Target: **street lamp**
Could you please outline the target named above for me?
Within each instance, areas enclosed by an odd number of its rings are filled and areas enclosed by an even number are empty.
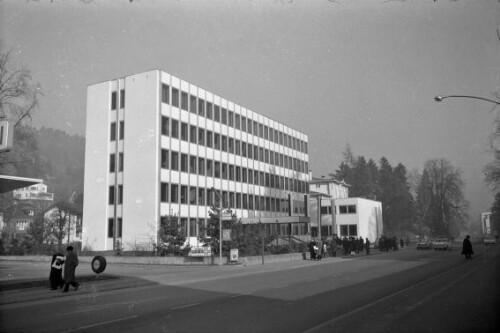
[[[447,98],[463,98],[476,99],[485,101],[498,105],[500,105],[500,102],[485,98],[481,97],[465,95],[453,95],[443,96],[437,95],[439,96],[435,96],[434,99],[436,102],[440,102]]]

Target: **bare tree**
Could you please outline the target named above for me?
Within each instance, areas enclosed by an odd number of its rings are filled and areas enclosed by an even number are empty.
[[[38,106],[38,94],[40,94],[40,88],[39,84],[33,82],[31,72],[25,69],[19,69],[12,65],[11,51],[4,51],[0,40],[0,119],[5,118],[10,120],[17,126],[27,119],[31,120],[31,116]]]
[[[496,190],[500,188],[500,118],[496,118],[495,127],[493,132],[490,137],[490,148],[493,155],[493,161],[489,162],[483,169],[485,175],[485,179],[486,183],[490,185],[492,189]]]

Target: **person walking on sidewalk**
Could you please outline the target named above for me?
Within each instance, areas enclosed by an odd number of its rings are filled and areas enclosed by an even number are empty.
[[[369,239],[367,238],[366,237],[365,246],[366,255],[369,255],[370,253],[370,244],[371,246]]]
[[[64,281],[62,277],[62,273],[64,260],[64,255],[60,253],[55,253],[52,257],[51,265],[51,269],[49,277],[50,285],[50,289],[52,290],[56,290],[64,285]]]
[[[464,256],[465,254],[465,259],[471,259],[471,256],[473,253],[472,245],[469,238],[471,237],[468,235],[467,235],[463,242],[462,253]]]
[[[64,287],[63,292],[68,292],[70,283],[73,286],[75,291],[79,288],[79,284],[76,282],[75,271],[79,263],[77,255],[73,251],[73,246],[68,246],[66,250],[67,254],[64,264],[64,279],[65,283]]]

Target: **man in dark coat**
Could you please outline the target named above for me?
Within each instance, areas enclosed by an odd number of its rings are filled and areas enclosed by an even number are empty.
[[[467,259],[471,259],[471,256],[473,253],[472,245],[469,238],[471,237],[468,235],[467,235],[463,242],[462,253],[465,257]]]
[[[371,254],[370,253],[370,242],[368,238],[366,238],[365,246],[366,254],[367,255]]]
[[[64,255],[60,253],[57,253],[52,256],[51,267],[49,278],[51,290],[56,290],[64,285],[64,281],[62,277],[62,272],[64,260]]]
[[[79,262],[77,256],[73,251],[73,247],[68,245],[67,249],[67,255],[64,264],[64,277],[65,283],[63,292],[68,292],[69,287],[70,283],[74,288],[75,292],[78,289],[79,285],[76,281],[75,274],[76,267],[77,267]]]

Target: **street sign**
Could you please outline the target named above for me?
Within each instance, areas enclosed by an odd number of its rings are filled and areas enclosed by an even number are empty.
[[[231,239],[231,230],[229,229],[224,229],[222,230],[223,232],[223,239],[221,240],[226,241],[230,241]]]
[[[232,216],[231,212],[222,212],[222,221],[230,221],[232,220]]]

